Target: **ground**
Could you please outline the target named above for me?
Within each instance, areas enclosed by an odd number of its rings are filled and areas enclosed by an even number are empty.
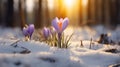
[[[21,30],[18,28],[0,28],[0,67],[112,67],[119,64],[120,62],[120,48],[119,44],[120,38],[120,27],[118,27],[114,30],[110,30],[105,28],[102,26],[98,26],[91,28],[90,28],[86,26],[85,27],[79,28],[75,28],[69,27],[64,31],[65,35],[69,35],[73,32],[74,34],[70,42],[71,42],[71,44],[68,48],[68,49],[63,48],[51,47],[47,44],[46,43],[34,40],[35,32],[33,35],[32,40],[28,41],[25,41],[24,37]],[[101,44],[97,42],[99,38],[100,34],[102,34],[103,33],[108,33],[109,36],[111,40],[112,40],[116,43],[114,45],[106,44]],[[90,49],[90,40],[92,37],[92,44]],[[83,47],[81,47],[81,39],[83,43]],[[120,65],[118,66],[119,67]]]

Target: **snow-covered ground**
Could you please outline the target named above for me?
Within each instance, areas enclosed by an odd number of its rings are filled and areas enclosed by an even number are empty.
[[[0,28],[0,67],[107,67],[111,65],[118,64],[120,63],[120,46],[118,46],[118,42],[120,41],[120,27],[119,27],[115,30],[111,30],[105,29],[101,26],[97,26],[93,28],[90,28],[86,26],[87,27],[77,28],[67,28],[65,31],[65,35],[69,35],[73,33],[71,32],[74,32],[74,34],[71,40],[71,44],[68,49],[66,49],[62,48],[62,49],[55,47],[51,47],[45,43],[34,40],[35,32],[32,38],[33,39],[29,41],[25,41],[21,30],[18,28],[10,29],[9,27],[8,29]],[[98,39],[101,33],[108,33],[111,39],[117,43],[114,45],[110,45],[100,44],[96,42]],[[117,52],[110,53],[112,52],[107,52],[105,51],[110,49],[116,49],[117,51]],[[91,50],[90,47],[90,41],[91,37],[93,39],[91,47]],[[81,44],[80,40],[84,41],[83,42],[83,47],[80,46]]]

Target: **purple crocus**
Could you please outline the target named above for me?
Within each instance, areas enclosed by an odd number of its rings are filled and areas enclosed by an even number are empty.
[[[30,35],[29,34],[27,30],[29,29],[25,27],[23,29],[23,34],[26,36]]]
[[[26,36],[24,37],[28,36],[31,40],[31,37],[34,31],[34,24],[30,24],[30,25],[23,28],[23,34]]]
[[[30,24],[28,28],[28,32],[30,36],[30,39],[34,31],[34,24]]]
[[[51,32],[50,34],[50,29],[45,27],[44,27],[43,31],[43,35],[45,38],[46,39],[50,36]]]
[[[69,23],[69,19],[68,18],[62,19],[63,18],[58,19],[57,17],[52,21],[52,25],[58,33],[61,33],[65,30]]]
[[[67,18],[61,19],[63,18],[58,19],[57,16],[52,22],[52,26],[54,27],[58,34],[58,47],[61,47],[61,42],[62,36],[62,32],[65,30],[69,23],[69,19]]]

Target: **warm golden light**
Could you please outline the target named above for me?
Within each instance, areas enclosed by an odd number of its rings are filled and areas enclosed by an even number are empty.
[[[83,6],[87,6],[88,0],[82,0],[82,4]]]
[[[46,0],[48,1],[48,5],[49,9],[53,9],[54,7],[54,0]]]
[[[75,0],[63,0],[63,1],[65,5],[65,6],[69,8],[73,6]]]

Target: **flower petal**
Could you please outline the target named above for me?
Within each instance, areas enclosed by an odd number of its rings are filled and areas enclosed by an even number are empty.
[[[50,36],[50,30],[48,28],[44,27],[43,32],[44,37],[47,38]]]
[[[56,31],[60,31],[58,24],[59,21],[57,17],[52,21],[52,26],[54,27]]]
[[[69,23],[69,19],[67,18],[66,18],[63,20],[62,31],[64,31],[66,27],[67,27]]]
[[[31,37],[34,31],[34,24],[30,24],[28,28],[28,32],[30,36]]]
[[[61,19],[58,21],[63,23],[64,18],[63,20],[63,18],[59,18]]]
[[[23,33],[26,37],[28,34],[28,28],[25,28],[24,26],[23,31]]]

